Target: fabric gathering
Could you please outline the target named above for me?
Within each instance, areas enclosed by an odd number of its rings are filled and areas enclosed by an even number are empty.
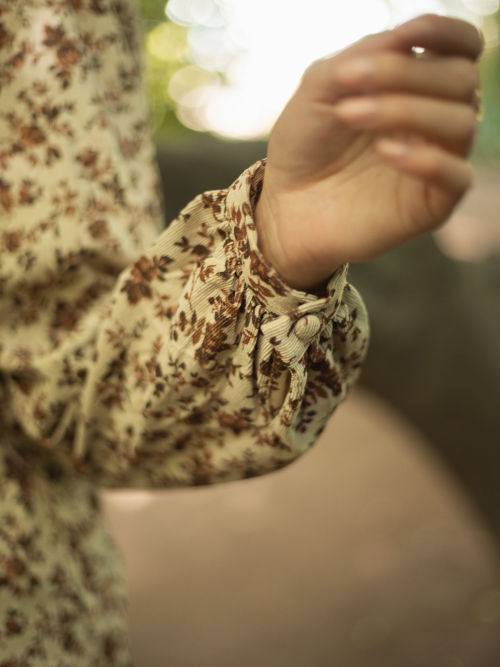
[[[368,317],[360,295],[348,281],[346,264],[332,274],[324,297],[290,288],[260,254],[253,214],[267,163],[262,159],[221,190],[200,193],[165,227],[161,188],[141,75],[141,20],[134,4],[125,0],[5,0],[0,15],[0,665],[106,666],[131,664],[126,631],[127,597],[121,560],[99,511],[98,488],[164,489],[240,480],[279,470],[309,450],[358,376],[368,343]]]

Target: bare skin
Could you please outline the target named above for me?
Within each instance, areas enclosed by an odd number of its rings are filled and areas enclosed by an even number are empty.
[[[268,145],[268,157],[262,193],[256,208],[259,247],[268,261],[292,287],[313,292],[321,288],[338,266],[348,262],[366,261],[444,223],[472,183],[472,170],[467,161],[477,129],[478,60],[485,44],[478,30],[466,21],[425,14],[393,30],[366,37],[339,54],[316,62],[310,67],[273,128]],[[412,49],[417,46],[426,50],[419,58]]]

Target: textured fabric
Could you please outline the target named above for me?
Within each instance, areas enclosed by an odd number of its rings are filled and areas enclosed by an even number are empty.
[[[120,559],[102,521],[96,495],[98,486],[160,488],[214,483],[251,477],[281,468],[310,448],[358,375],[368,339],[367,315],[358,293],[347,282],[345,265],[330,278],[325,298],[289,288],[259,252],[253,214],[265,168],[265,160],[250,167],[228,189],[202,193],[165,230],[159,180],[141,80],[141,26],[136,8],[121,0],[4,0],[0,6],[0,521],[0,666],[129,665],[126,641],[126,603]]]

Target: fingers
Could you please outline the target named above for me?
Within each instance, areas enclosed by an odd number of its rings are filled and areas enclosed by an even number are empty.
[[[403,52],[410,53],[414,47],[422,47],[438,54],[462,56],[477,62],[483,51],[485,43],[483,35],[473,24],[459,19],[430,14],[426,14],[411,20],[394,29],[367,36],[356,43],[345,52],[350,51],[352,55],[365,52],[370,53],[387,49]]]
[[[427,183],[439,186],[449,191],[455,195],[463,194],[472,185],[473,179],[472,167],[464,160],[450,154],[438,147],[426,144],[411,145],[383,138],[376,145],[377,151],[389,162],[405,173],[424,179]]]
[[[476,114],[471,106],[466,104],[409,95],[382,95],[373,97],[359,97],[344,99],[332,108],[335,115],[344,123],[354,129],[375,132],[404,131],[427,138],[461,155],[466,155],[470,151],[475,135],[477,124]]]
[[[314,62],[305,72],[302,81],[302,88],[311,98],[321,102],[330,102],[343,96],[359,81],[360,93],[362,79],[376,91],[385,87],[389,90],[405,90],[424,94],[465,100],[473,81],[477,84],[479,77],[476,62],[484,47],[484,41],[479,31],[470,23],[457,19],[433,15],[423,15],[394,29],[368,36],[338,54]],[[356,76],[351,72],[348,76],[350,64],[362,59],[365,72]],[[424,47],[431,56],[424,58],[415,58],[413,47]],[[366,61],[372,62],[372,70],[378,70],[373,74],[366,74]]]
[[[468,22],[458,19],[429,14],[416,18],[398,27],[392,32],[399,49],[406,51],[411,50],[412,47],[417,46],[445,55],[455,55],[464,56],[475,61],[479,58],[484,48],[484,39],[478,29]]]
[[[479,85],[479,75],[477,66],[464,57],[449,57],[426,59],[416,59],[411,56],[387,52],[366,57],[359,57],[348,61],[336,69],[335,78],[341,85],[359,93],[386,91],[387,92],[403,92],[461,101],[471,103],[475,98],[475,93]]]

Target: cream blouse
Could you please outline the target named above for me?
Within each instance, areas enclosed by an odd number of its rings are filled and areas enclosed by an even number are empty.
[[[323,298],[290,288],[259,252],[253,213],[265,170],[264,159],[249,168],[227,189],[199,194],[165,230],[160,184],[141,77],[141,24],[137,9],[126,0],[4,0],[0,5],[0,422],[0,665],[103,666],[131,664],[126,644],[125,593],[119,558],[99,514],[97,487],[165,488],[223,482],[260,475],[285,466],[311,447],[359,374],[368,339],[367,314],[357,291],[347,283],[347,266],[334,272]]]

